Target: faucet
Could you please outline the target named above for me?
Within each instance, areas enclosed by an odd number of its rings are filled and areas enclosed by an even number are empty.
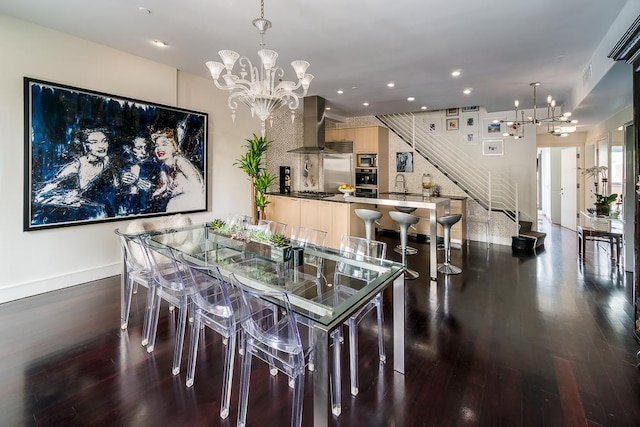
[[[403,193],[407,193],[406,181],[404,175],[400,174],[397,174],[395,180],[394,189],[396,192],[400,183],[402,186],[402,191]]]

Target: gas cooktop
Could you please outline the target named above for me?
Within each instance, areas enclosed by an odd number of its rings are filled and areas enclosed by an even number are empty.
[[[300,191],[298,192],[292,192],[290,196],[294,197],[313,199],[321,199],[334,196],[338,193],[327,192],[311,191]]]

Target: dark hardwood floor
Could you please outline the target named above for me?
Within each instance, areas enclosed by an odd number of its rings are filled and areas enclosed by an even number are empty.
[[[453,263],[464,268],[463,274],[428,283],[427,245],[412,242],[421,252],[409,259],[410,266],[422,272],[421,279],[407,282],[406,376],[393,372],[391,292],[385,294],[385,338],[389,362],[378,364],[375,321],[373,314],[360,325],[360,394],[354,398],[348,394],[347,374],[343,386],[343,414],[333,422],[337,426],[640,426],[640,377],[636,368],[638,346],[633,339],[632,276],[614,271],[603,248],[589,248],[584,268],[577,261],[576,234],[546,223],[541,226],[548,233],[545,250],[536,256],[514,257],[509,246],[472,244],[468,250],[453,250]],[[230,419],[220,421],[219,412],[223,349],[219,336],[209,331],[199,353],[195,384],[190,390],[185,387],[186,351],[180,376],[171,375],[173,315],[163,308],[155,352],[148,355],[140,343],[145,295],[144,287],[134,298],[129,331],[119,330],[119,276],[59,291],[0,305],[0,426],[85,426],[92,425],[145,426],[232,426],[236,424],[239,369],[235,372]],[[252,426],[288,426],[290,393],[285,376],[270,377],[264,363],[254,362],[247,422]],[[312,377],[307,374],[303,425],[312,426]],[[343,367],[348,372],[348,353],[343,351]]]

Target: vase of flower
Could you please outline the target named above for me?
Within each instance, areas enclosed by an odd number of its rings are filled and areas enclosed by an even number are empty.
[[[596,198],[595,205],[597,215],[601,215],[608,216],[610,213],[612,203],[615,202],[618,196],[616,193],[607,196],[600,194],[595,194]]]

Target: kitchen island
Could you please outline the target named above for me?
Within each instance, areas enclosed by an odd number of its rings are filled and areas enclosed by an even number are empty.
[[[293,193],[289,195],[272,194],[268,195],[270,203],[267,207],[267,219],[273,220],[289,224],[289,232],[293,226],[302,226],[322,230],[328,232],[326,245],[338,249],[342,235],[365,237],[364,223],[355,214],[355,208],[375,208],[370,205],[375,205],[385,215],[381,221],[383,228],[395,230],[396,226],[389,218],[388,211],[399,208],[417,208],[413,214],[424,219],[417,224],[418,232],[427,235],[431,242],[436,242],[439,226],[436,221],[438,215],[453,213],[463,213],[463,219],[453,227],[460,227],[456,232],[452,231],[452,237],[457,234],[461,242],[464,241],[466,201],[465,197],[451,197],[425,198],[416,193],[381,193],[375,198],[336,195],[301,193]],[[437,276],[437,245],[433,244],[430,248],[430,277],[435,280]]]
[[[430,245],[429,268],[431,281],[437,279],[437,220],[439,211],[444,214],[449,214],[451,209],[451,199],[440,197],[423,197],[422,195],[403,193],[381,193],[375,198],[367,198],[351,196],[344,197],[344,200],[350,203],[356,203],[368,205],[389,206],[402,212],[405,208],[425,209],[429,211],[429,233]],[[337,198],[341,196],[334,196],[331,199]]]

